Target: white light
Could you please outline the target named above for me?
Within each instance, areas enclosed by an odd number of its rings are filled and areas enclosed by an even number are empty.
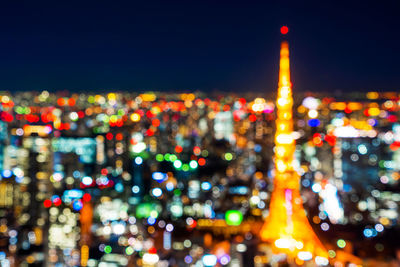
[[[82,183],[87,186],[91,185],[93,183],[93,179],[91,177],[87,176],[86,176],[82,178]]]
[[[189,166],[190,164],[190,168],[194,169],[198,167],[198,165],[197,161],[193,160],[191,162],[190,160]]]
[[[325,266],[329,264],[329,260],[327,258],[319,256],[316,256],[315,259],[315,261],[317,265],[321,265]]]
[[[343,126],[335,129],[333,133],[336,137],[348,138],[352,138],[359,137],[360,135],[359,131],[352,126]]]
[[[281,238],[275,241],[275,246],[279,248],[289,248],[291,243],[289,239],[283,238]]]
[[[254,205],[258,205],[256,204],[260,203],[260,197],[258,196],[252,196],[250,199],[250,203]]]
[[[156,254],[144,253],[146,254],[144,254],[142,259],[145,264],[156,264],[159,260],[159,256]]]
[[[312,185],[312,191],[316,193],[320,192],[322,188],[320,184],[316,183]]]
[[[245,252],[247,250],[247,246],[244,244],[239,244],[236,246],[236,250],[239,252]]]
[[[381,224],[376,224],[375,227],[376,231],[381,232],[384,230],[384,226]]]
[[[173,162],[174,167],[178,169],[179,168],[182,166],[182,162],[179,160],[177,160]]]
[[[363,144],[362,144],[358,146],[358,150],[360,154],[364,155],[367,154],[368,151],[366,146]]]
[[[300,260],[302,260],[307,261],[312,259],[312,253],[307,251],[300,251],[297,256]]]
[[[110,235],[111,234],[111,230],[112,230],[110,226],[105,226],[103,229],[103,234],[106,235]]]
[[[114,234],[118,235],[122,235],[125,231],[125,226],[123,224],[119,223],[114,225],[112,231],[113,229]]]
[[[318,116],[318,111],[314,110],[309,110],[308,115],[309,117],[313,119],[313,118],[317,118]]]
[[[293,138],[291,134],[279,134],[276,138],[277,143],[282,144],[289,144],[293,143]]]
[[[139,153],[146,149],[146,144],[144,142],[140,142],[132,146],[132,151],[135,153]]]
[[[172,224],[168,224],[166,225],[166,229],[168,232],[172,232],[174,228]]]
[[[204,265],[207,266],[215,266],[217,263],[217,257],[215,255],[209,254],[207,254],[203,256],[202,260]]]
[[[159,188],[154,188],[152,191],[152,195],[156,197],[160,197],[162,194],[162,190]]]
[[[320,103],[320,100],[310,96],[308,97],[307,97],[303,100],[302,105],[309,109],[317,109]]]

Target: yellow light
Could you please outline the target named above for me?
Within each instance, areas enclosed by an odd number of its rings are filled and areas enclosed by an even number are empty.
[[[138,113],[135,113],[131,114],[130,118],[133,122],[137,122],[140,121],[141,117]]]
[[[368,109],[368,114],[371,116],[378,116],[380,113],[380,109],[375,107],[371,108]]]
[[[89,247],[87,245],[83,245],[81,248],[81,266],[87,266],[87,264],[89,256]]]
[[[379,93],[377,92],[368,92],[366,96],[367,96],[368,99],[375,99],[379,98]]]

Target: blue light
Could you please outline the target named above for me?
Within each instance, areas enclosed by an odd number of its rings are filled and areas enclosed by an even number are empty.
[[[135,160],[135,162],[137,165],[141,165],[143,163],[143,159],[140,157],[136,157]]]
[[[185,263],[187,263],[188,264],[192,262],[193,260],[193,258],[189,255],[187,255],[187,257],[186,255],[184,259]]]
[[[76,169],[73,173],[73,177],[76,178],[76,179],[81,177],[81,173],[77,170]]]
[[[364,229],[363,233],[365,237],[367,237],[368,238],[373,236],[373,231],[370,229]]]
[[[123,192],[124,188],[123,184],[119,183],[118,182],[115,186],[115,190],[120,193]]]
[[[320,125],[320,121],[317,119],[311,119],[308,121],[308,125],[311,127],[316,127]]]
[[[136,185],[132,187],[132,191],[135,195],[136,194],[140,192],[140,190],[139,186]]]
[[[167,191],[171,191],[174,190],[174,184],[171,182],[167,182],[166,187]]]
[[[84,194],[82,190],[76,189],[72,189],[70,190],[65,190],[63,194],[63,196],[69,198],[73,199],[82,198],[83,194]]]
[[[151,216],[149,217],[148,217],[147,221],[149,225],[154,225],[156,221],[156,218],[155,218]]]
[[[81,201],[79,200],[77,200],[73,202],[73,209],[76,211],[80,211],[82,209],[83,205]]]
[[[160,183],[167,179],[167,177],[168,177],[166,173],[159,172],[155,172],[152,174],[152,178],[158,182]]]
[[[7,170],[3,170],[2,175],[4,178],[9,178],[13,175],[12,174],[11,170],[9,170],[5,169]]]
[[[205,191],[206,191],[210,190],[212,186],[211,183],[207,182],[203,182],[201,185],[201,188]]]
[[[302,185],[305,187],[309,187],[310,185],[310,180],[306,179],[303,179],[302,181]]]

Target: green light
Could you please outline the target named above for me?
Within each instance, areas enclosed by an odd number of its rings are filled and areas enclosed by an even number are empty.
[[[139,218],[148,218],[153,210],[153,205],[150,203],[142,203],[138,205],[136,209],[136,217]]]
[[[225,214],[225,220],[227,224],[227,225],[236,226],[240,225],[243,219],[243,216],[241,212],[237,210],[228,210]]]
[[[190,171],[188,170],[190,169],[188,164],[183,164],[182,169],[182,170],[186,172],[186,171]]]
[[[168,153],[164,155],[164,159],[167,161],[170,161],[170,154]]]
[[[193,160],[191,160],[189,164],[190,166],[190,168],[195,169],[199,166],[198,165],[197,161]]]
[[[336,252],[333,250],[329,250],[328,253],[330,258],[335,258],[336,256]]]
[[[339,239],[337,242],[337,246],[340,248],[344,248],[346,246],[346,242],[342,239]]]
[[[134,250],[131,246],[127,246],[129,247],[126,247],[125,251],[127,255],[132,255],[134,251]]]
[[[108,254],[112,252],[112,250],[111,246],[107,245],[106,247],[105,245],[104,252]]]
[[[201,153],[201,154],[203,157],[207,157],[208,155],[209,154],[207,150],[203,150]]]
[[[171,154],[169,159],[171,159],[169,160],[173,162],[177,160],[177,156],[173,154]]]
[[[233,159],[233,155],[230,153],[225,153],[225,158],[227,161],[231,161]]]
[[[174,192],[175,197],[176,196],[180,196],[181,194],[181,190],[179,189],[175,189]]]
[[[88,98],[88,102],[92,104],[95,102],[95,97],[93,96],[89,96]]]
[[[162,162],[164,160],[164,156],[161,154],[157,154],[156,157],[156,159],[158,162]]]
[[[182,162],[179,160],[175,160],[173,163],[173,164],[176,169],[180,169],[182,166]]]

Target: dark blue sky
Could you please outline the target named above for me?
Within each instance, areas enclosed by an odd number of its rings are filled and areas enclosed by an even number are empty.
[[[283,24],[291,28],[288,37],[290,42],[293,83],[296,90],[310,91],[345,90],[398,90],[400,86],[400,6],[399,1],[228,1],[219,0],[207,1],[98,1],[28,1],[1,1],[0,6],[0,90],[105,90],[109,89],[144,90],[212,90],[257,91],[276,90],[280,36],[279,29]]]

